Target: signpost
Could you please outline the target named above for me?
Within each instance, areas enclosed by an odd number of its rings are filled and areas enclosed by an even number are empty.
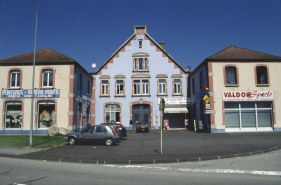
[[[161,152],[160,152],[162,156],[162,138],[163,123],[163,112],[165,108],[165,100],[162,98],[160,98],[160,113],[161,111],[160,115],[161,113],[160,118],[160,122],[161,122],[160,126],[161,124],[160,129],[160,134],[161,132],[160,136],[161,134],[160,139],[160,143],[161,147],[160,145],[161,151]]]

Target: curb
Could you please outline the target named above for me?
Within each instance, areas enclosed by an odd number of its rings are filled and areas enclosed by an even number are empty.
[[[280,150],[281,148],[275,147],[263,150],[251,152],[234,154],[217,156],[203,157],[180,158],[172,159],[166,159],[138,160],[85,160],[70,158],[47,158],[34,155],[17,155],[1,154],[0,152],[0,157],[9,158],[25,159],[36,160],[44,161],[57,162],[71,163],[90,164],[99,164],[103,165],[108,164],[120,164],[124,165],[143,164],[151,164],[170,163],[191,162],[197,162],[204,161],[217,160],[233,158],[247,157],[269,153],[271,152]]]

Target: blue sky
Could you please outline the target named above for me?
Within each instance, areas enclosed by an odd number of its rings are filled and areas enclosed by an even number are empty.
[[[144,0],[140,1],[134,0],[36,0],[38,15],[37,49],[50,48],[74,59],[90,72],[94,71],[91,67],[91,63],[96,63],[98,68],[111,56],[113,52],[133,34],[135,25],[146,25],[148,34],[157,42],[166,41],[166,51],[184,67],[191,66],[192,70],[206,58],[232,45],[279,56],[281,56],[281,0],[155,0]],[[0,59],[6,58],[30,52],[34,50],[35,18],[35,8],[32,0],[0,0]]]

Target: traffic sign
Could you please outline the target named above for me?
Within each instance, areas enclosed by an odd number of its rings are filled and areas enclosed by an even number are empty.
[[[208,96],[209,95],[205,95],[203,99],[204,100],[206,104],[208,104],[210,100]]]

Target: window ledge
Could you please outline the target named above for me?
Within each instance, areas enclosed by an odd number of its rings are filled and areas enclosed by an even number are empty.
[[[126,95],[116,95],[113,97],[117,98],[115,97],[124,97],[125,99]]]
[[[159,97],[164,96],[168,96],[168,94],[158,94],[155,96]]]
[[[225,84],[225,87],[239,87],[239,84]]]
[[[271,85],[269,84],[256,84],[257,87],[269,87]]]
[[[100,98],[107,97],[108,97],[109,99],[110,95],[101,95],[99,96]]]
[[[139,72],[144,73],[149,73],[149,70],[134,70],[131,72],[136,73],[138,72],[139,74]]]
[[[151,95],[131,95],[131,97],[151,97]]]
[[[52,86],[48,87],[40,87],[36,89],[55,89],[55,87],[50,87]]]
[[[171,96],[183,96],[183,94],[174,94]]]

